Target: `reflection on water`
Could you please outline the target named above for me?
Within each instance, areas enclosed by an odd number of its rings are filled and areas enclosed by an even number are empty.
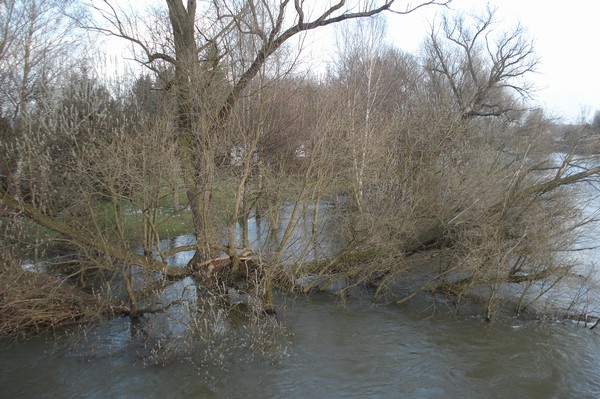
[[[432,317],[428,310],[417,311],[406,308],[379,306],[353,298],[343,306],[322,295],[292,300],[279,297],[281,322],[292,332],[293,354],[275,363],[263,360],[238,361],[231,359],[226,367],[207,370],[203,366],[179,359],[160,365],[144,365],[139,358],[140,347],[130,344],[131,331],[127,319],[118,319],[102,328],[102,338],[92,349],[79,346],[69,349],[36,339],[29,342],[0,346],[0,379],[4,397],[23,397],[162,398],[169,397],[192,398],[246,398],[250,397],[281,398],[290,397],[313,398],[387,398],[398,397],[421,398],[506,398],[511,397],[544,398],[561,397],[596,398],[600,393],[600,340],[597,330],[585,329],[575,323],[543,324],[532,322],[507,321],[488,325],[478,318],[457,318],[439,315]],[[204,378],[208,370],[212,378]]]
[[[301,258],[308,260],[321,259],[338,253],[341,248],[341,241],[332,221],[336,214],[327,211],[332,208],[330,203],[323,201],[319,204],[319,212],[315,222],[315,211],[316,207],[313,203],[301,205],[294,220],[292,218],[294,203],[287,203],[282,206],[276,222],[270,221],[265,217],[259,217],[253,210],[248,219],[248,240],[253,252],[266,254],[270,252],[277,251],[282,243],[285,231],[289,223],[293,224],[294,228],[288,241],[285,245],[281,262],[286,263],[296,262]],[[191,235],[185,235],[170,239],[161,240],[161,249],[166,250],[175,247],[195,244],[195,237]],[[185,251],[175,254],[167,259],[170,264],[183,267],[192,259],[194,251]],[[238,246],[242,248],[242,226],[238,223],[235,228],[236,237]]]

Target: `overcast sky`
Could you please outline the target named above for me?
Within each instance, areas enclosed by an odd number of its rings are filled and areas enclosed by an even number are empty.
[[[534,41],[536,51],[542,61],[538,73],[530,78],[539,89],[535,94],[535,101],[546,109],[549,115],[561,117],[566,121],[576,121],[582,111],[587,110],[589,119],[600,106],[600,0],[573,0],[569,1],[545,0],[453,0],[450,7],[455,10],[484,9],[488,3],[496,7],[503,22],[509,27],[520,21]],[[409,52],[416,51],[434,15],[434,9],[428,8],[411,15],[390,17],[388,26],[391,39],[401,48]]]
[[[497,14],[508,29],[519,22],[527,29],[529,35],[534,41],[536,51],[542,61],[538,68],[539,72],[529,77],[538,89],[534,96],[534,101],[531,105],[544,107],[548,115],[562,118],[566,122],[575,122],[584,111],[590,120],[595,111],[600,109],[600,17],[600,0],[573,0],[569,1],[549,0],[453,0],[449,8],[457,11],[484,10],[488,3],[497,8]],[[389,40],[405,51],[415,54],[436,14],[443,7],[425,7],[410,15],[388,15]],[[309,46],[303,52],[305,61],[311,63],[310,68],[316,71],[324,70],[324,62],[332,59],[331,52],[322,50],[334,44],[332,30],[320,28],[314,31],[305,38],[304,44]],[[416,4],[417,0],[400,0],[399,5]],[[316,65],[313,57],[320,58]],[[158,3],[163,3],[159,0],[152,0]],[[148,4],[153,1],[145,0]]]

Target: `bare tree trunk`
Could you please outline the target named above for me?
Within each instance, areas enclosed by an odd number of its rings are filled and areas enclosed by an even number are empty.
[[[197,81],[200,74],[198,62],[198,51],[195,40],[195,20],[196,2],[192,0],[188,1],[187,10],[180,0],[167,0],[175,44],[176,55],[174,87],[176,91],[176,95],[178,114],[178,142],[182,163],[187,198],[191,209],[198,250],[190,262],[197,263],[211,257],[210,211],[214,180],[214,156],[211,152],[211,138],[206,136],[215,133],[202,124],[207,122],[206,118],[201,118],[200,114],[207,111],[199,108],[195,101],[195,91],[200,89],[192,84]]]

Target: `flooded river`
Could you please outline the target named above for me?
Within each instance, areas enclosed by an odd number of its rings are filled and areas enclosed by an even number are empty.
[[[40,338],[23,343],[0,345],[0,396],[8,398],[436,398],[596,398],[600,396],[600,330],[590,330],[575,322],[545,323],[510,320],[487,324],[478,318],[466,318],[438,314],[432,316],[430,310],[376,305],[362,299],[351,299],[342,305],[326,294],[292,299],[279,296],[280,321],[290,333],[288,353],[277,359],[235,359],[234,355],[219,366],[203,366],[187,358],[175,358],[159,364],[145,362],[140,356],[141,344],[132,343],[130,322],[125,318],[115,320],[108,326],[102,326],[102,340],[83,343],[64,336],[58,343]]]
[[[174,304],[165,313],[145,315],[142,321],[132,323],[129,318],[118,318],[83,330],[66,331],[61,337],[46,336],[19,343],[0,342],[0,398],[596,398],[600,397],[600,327],[592,330],[579,321],[537,321],[502,318],[492,323],[485,323],[482,318],[451,314],[426,302],[402,306],[373,305],[368,295],[350,297],[341,302],[331,293],[294,296],[280,293],[276,296],[277,318],[255,327],[260,333],[235,335],[244,325],[221,314],[216,307],[205,309],[196,285],[189,278],[169,286],[161,295],[158,302]],[[256,248],[265,247],[263,226],[251,219],[250,234]],[[597,248],[576,252],[579,259],[588,262],[600,258]],[[175,265],[185,265],[192,253],[181,253],[169,260]],[[590,231],[584,248],[597,246],[598,231]],[[330,248],[330,244],[315,248],[306,257],[317,258]],[[596,197],[585,213],[594,216],[600,207],[600,201]],[[591,297],[590,310],[598,314],[598,294]],[[186,244],[193,237],[181,237],[165,246]],[[209,341],[201,341],[192,331],[200,331]],[[259,337],[262,347],[256,348],[252,337]],[[191,316],[204,312],[199,323]],[[238,347],[233,342],[246,342]],[[598,286],[595,276],[592,285]]]

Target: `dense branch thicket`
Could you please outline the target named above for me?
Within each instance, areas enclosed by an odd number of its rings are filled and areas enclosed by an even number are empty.
[[[385,29],[382,11],[410,12],[421,6],[446,2],[424,2],[407,10],[391,1],[356,9],[342,1],[320,13],[310,13],[304,1],[197,2],[168,0],[164,9],[144,14],[127,14],[110,1],[90,6],[104,21],[76,18],[88,30],[117,36],[134,44],[145,72],[112,81],[95,75],[92,61],[63,71],[57,63],[51,79],[25,79],[43,66],[26,60],[45,43],[20,34],[21,19],[11,19],[12,6],[38,2],[6,2],[1,5],[4,18],[0,51],[26,61],[14,67],[0,61],[2,91],[18,85],[23,95],[0,107],[0,228],[4,239],[3,252],[0,281],[36,290],[23,282],[41,279],[13,265],[27,263],[78,284],[84,289],[108,286],[128,299],[126,313],[135,318],[149,312],[144,302],[150,292],[191,275],[204,290],[272,313],[272,288],[312,290],[344,280],[346,289],[356,285],[372,286],[376,299],[403,303],[422,293],[441,294],[458,304],[467,297],[482,300],[482,313],[490,320],[507,303],[518,313],[545,299],[559,281],[582,274],[568,251],[575,248],[581,228],[595,219],[571,199],[574,184],[594,181],[600,170],[595,162],[570,150],[558,155],[555,139],[548,135],[550,123],[539,110],[527,111],[522,101],[529,93],[526,77],[538,61],[521,28],[492,36],[493,11],[487,9],[481,18],[447,15],[431,31],[419,56],[407,54],[380,41]],[[317,77],[296,68],[285,43],[297,33],[344,21],[335,63],[325,76]],[[40,295],[47,299],[49,326],[64,320],[53,314],[53,292],[40,283]],[[43,25],[52,14],[29,12],[31,26]],[[3,287],[1,317],[10,318],[9,293]],[[78,320],[82,309],[67,307],[67,321]],[[87,307],[88,295],[69,302]],[[60,34],[49,46],[69,44]]]

